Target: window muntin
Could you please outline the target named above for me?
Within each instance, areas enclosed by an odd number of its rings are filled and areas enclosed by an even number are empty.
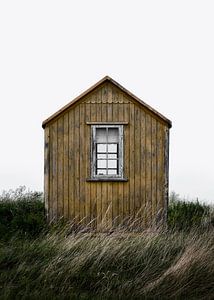
[[[92,127],[92,176],[100,178],[122,178],[123,176],[123,125],[96,125]]]

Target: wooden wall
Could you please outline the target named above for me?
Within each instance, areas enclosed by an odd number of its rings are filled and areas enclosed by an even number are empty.
[[[49,220],[57,219],[63,216],[83,225],[88,225],[99,228],[115,226],[121,223],[125,223],[130,217],[141,221],[144,226],[149,226],[156,220],[166,218],[168,191],[168,126],[164,122],[111,83],[105,83],[66,111],[56,119],[45,126],[45,200]],[[128,182],[89,182],[85,180],[90,177],[90,158],[91,126],[85,122],[107,122],[128,122],[128,125],[124,125],[124,175],[128,178]]]

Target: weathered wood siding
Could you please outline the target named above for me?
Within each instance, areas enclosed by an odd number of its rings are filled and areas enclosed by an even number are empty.
[[[164,122],[111,83],[105,83],[85,97],[57,118],[51,121],[45,128],[45,200],[49,220],[57,219],[63,216],[83,225],[89,225],[98,228],[116,226],[121,223],[125,223],[128,219],[139,220],[144,226],[148,226],[157,221],[162,221],[166,216],[168,192],[168,126]],[[124,175],[128,178],[128,182],[89,182],[85,180],[90,177],[91,126],[86,122],[129,122],[124,127]]]

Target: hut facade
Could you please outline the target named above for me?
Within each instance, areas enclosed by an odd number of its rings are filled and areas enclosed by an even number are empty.
[[[71,220],[75,223],[99,229],[112,227],[132,221],[139,222],[144,228],[158,222],[164,223],[166,219],[168,200],[168,172],[169,150],[169,129],[171,125],[170,121],[131,93],[111,78],[107,76],[43,122],[45,140],[44,191],[47,216],[49,221],[56,220],[62,217]]]

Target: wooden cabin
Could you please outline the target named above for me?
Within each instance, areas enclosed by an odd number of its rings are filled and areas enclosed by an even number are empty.
[[[43,122],[45,141],[44,190],[48,221],[56,220],[62,217],[71,220],[76,224],[87,226],[98,229],[115,227],[119,225],[139,223],[145,228],[154,224],[164,224],[166,220],[168,201],[168,173],[169,151],[169,130],[172,122],[138,98],[111,78],[107,76],[101,80]]]

